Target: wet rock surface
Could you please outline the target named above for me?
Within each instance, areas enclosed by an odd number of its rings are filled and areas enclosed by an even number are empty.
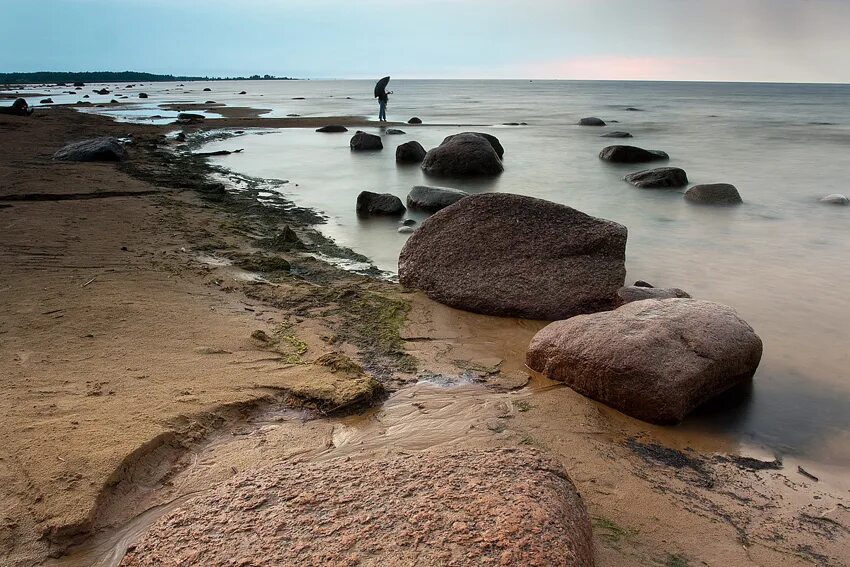
[[[750,379],[758,366],[762,353],[762,341],[750,326],[730,307],[706,301],[690,299],[639,300],[612,311],[580,316],[551,324],[536,334],[529,347],[526,360],[529,367],[554,380],[562,381],[576,391],[639,419],[660,424],[677,423],[702,403]]]
[[[122,161],[128,158],[127,152],[119,140],[112,137],[103,137],[82,141],[66,145],[54,154],[53,159],[61,161],[91,162],[94,161]]]
[[[402,249],[399,260],[399,277],[404,286],[421,290],[432,299],[457,308],[485,314],[552,320],[612,308],[625,276],[624,260],[627,231],[625,227],[614,222],[593,217],[572,208],[540,199],[510,194],[482,194],[467,197],[427,219]]]
[[[407,197],[407,205],[412,208],[415,208],[431,212],[435,212],[451,205],[464,198],[469,196],[469,193],[461,190],[441,187],[423,186],[414,186]]]
[[[617,295],[623,303],[627,303],[649,299],[691,298],[690,294],[683,290],[678,288],[662,288],[648,287],[644,285],[637,285],[637,283],[633,286],[626,286],[619,289]]]
[[[406,209],[401,200],[397,196],[390,194],[381,194],[368,191],[363,191],[358,196],[356,206],[356,211],[358,215],[400,215],[404,213]]]
[[[401,163],[412,164],[421,163],[427,153],[423,146],[418,141],[408,141],[398,146],[396,150],[396,162]]]
[[[639,147],[626,145],[613,145],[604,148],[599,155],[600,159],[618,163],[642,163],[669,159],[668,153],[658,150],[647,150]]]
[[[350,149],[356,151],[366,151],[381,150],[383,147],[382,139],[378,136],[361,131],[357,131],[350,141]]]
[[[347,127],[340,125],[327,125],[316,129],[316,132],[325,133],[343,133],[348,131]]]
[[[704,204],[725,205],[730,205],[739,204],[743,202],[737,189],[734,185],[723,183],[715,183],[713,184],[706,184],[696,185],[688,189],[684,195],[685,200],[696,203]]]
[[[590,522],[582,500],[563,468],[556,461],[532,449],[496,449],[458,452],[434,452],[361,460],[337,459],[314,463],[285,463],[240,475],[161,518],[122,559],[122,567],[147,567],[167,565],[519,565],[590,567],[594,564]]]
[[[471,176],[496,175],[502,172],[504,168],[496,150],[488,139],[476,133],[463,133],[447,137],[441,145],[428,151],[422,163],[422,169],[426,174],[445,176]]]
[[[600,137],[611,138],[629,138],[633,137],[631,133],[623,131],[613,131],[601,135]]]
[[[624,180],[639,188],[676,188],[685,186],[688,182],[687,175],[685,171],[679,168],[671,167],[664,167],[636,172],[625,176]]]
[[[479,132],[466,132],[464,133],[447,136],[442,143],[446,143],[452,140],[456,136],[469,134],[473,134],[485,138],[494,149],[500,160],[504,158],[504,149],[498,138],[490,134]]]
[[[578,124],[581,126],[604,126],[607,124],[603,120],[597,117],[587,117],[580,119]]]

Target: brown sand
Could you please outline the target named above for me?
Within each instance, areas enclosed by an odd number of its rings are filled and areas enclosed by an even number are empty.
[[[440,391],[435,397],[407,389],[412,376],[404,367],[368,363],[398,396],[360,418],[287,423],[280,431],[238,433],[259,411],[301,403],[327,410],[374,395],[374,384],[357,371],[336,372],[309,362],[332,349],[367,362],[372,359],[367,342],[352,336],[332,306],[353,294],[368,292],[413,303],[403,337],[421,372],[468,377],[508,389],[526,383],[521,363],[527,342],[540,323],[485,317],[452,310],[385,284],[339,274],[303,259],[314,275],[313,281],[286,280],[270,285],[233,266],[207,260],[198,249],[215,240],[218,256],[253,250],[250,236],[228,212],[210,206],[191,191],[178,192],[141,181],[109,164],[59,164],[49,158],[65,141],[102,134],[152,136],[166,130],[112,122],[58,108],[30,118],[0,116],[0,195],[29,195],[23,200],[1,200],[0,341],[0,428],[6,439],[0,451],[0,565],[34,565],[97,530],[119,525],[156,504],[226,479],[243,469],[266,466],[301,455],[319,459],[327,448],[361,456],[391,453],[416,440],[418,423],[431,423],[433,437],[406,450],[419,450],[437,442],[471,448],[532,444],[547,451],[569,471],[593,518],[597,565],[843,565],[849,555],[847,497],[799,475],[792,469],[751,471],[707,453],[658,449],[666,430],[646,426],[539,378],[517,393]],[[695,447],[725,454],[732,450],[721,441],[699,439]],[[350,122],[337,118],[297,121],[300,126]],[[78,195],[64,200],[33,200],[32,195]],[[250,338],[258,328],[273,338],[270,342]],[[97,192],[138,196],[79,198]],[[200,469],[186,458],[206,454]],[[145,152],[133,150],[133,160],[144,165]],[[237,127],[258,122],[271,126],[266,119],[244,120]],[[226,430],[228,437],[201,449]]]

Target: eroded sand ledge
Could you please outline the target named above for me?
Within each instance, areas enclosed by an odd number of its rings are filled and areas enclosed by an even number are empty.
[[[389,284],[346,273],[294,253],[260,250],[252,236],[276,223],[300,227],[298,210],[265,215],[242,203],[216,202],[200,181],[186,184],[188,161],[174,169],[148,145],[169,128],[112,123],[101,117],[57,109],[32,118],[0,116],[0,195],[75,195],[120,191],[108,197],[0,201],[0,221],[3,227],[0,325],[2,380],[0,426],[5,438],[0,451],[0,499],[4,517],[0,532],[0,564],[35,565],[98,530],[121,524],[153,505],[256,466],[343,449],[364,458],[398,450],[418,450],[432,441],[470,449],[531,444],[547,451],[571,475],[593,518],[597,565],[640,565],[680,558],[726,565],[840,563],[848,554],[846,500],[789,469],[753,471],[710,453],[733,451],[718,440],[696,440],[708,454],[663,450],[664,430],[635,423],[566,389],[535,379],[530,389],[477,412],[488,391],[474,392],[456,408],[469,435],[448,435],[405,446],[402,428],[393,429],[393,443],[333,446],[339,423],[320,419],[287,427],[286,434],[255,432],[256,447],[239,443],[217,453],[211,471],[197,470],[186,484],[173,482],[189,464],[185,459],[219,432],[273,406],[305,404],[317,411],[353,410],[362,402],[364,388],[349,389],[351,376],[310,363],[330,350],[348,355],[390,391],[401,392],[424,371],[450,378],[467,375],[498,388],[520,385],[524,349],[539,323],[486,317],[451,310]],[[92,135],[136,136],[130,168],[104,164],[58,164],[49,158],[63,143]],[[222,259],[236,260],[257,250],[285,258],[304,269],[300,277],[280,277],[268,285]],[[410,401],[368,413],[369,427],[439,413],[455,394]],[[262,329],[272,341],[250,338]],[[253,126],[253,120],[238,120],[239,127]]]

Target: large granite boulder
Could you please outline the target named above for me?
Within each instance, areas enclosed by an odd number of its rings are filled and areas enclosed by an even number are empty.
[[[646,285],[637,285],[638,281],[634,286],[624,286],[616,292],[622,304],[649,299],[691,298],[690,294],[679,288],[662,288],[648,287]],[[639,283],[646,284],[646,282]]]
[[[686,186],[688,182],[687,175],[685,171],[679,168],[671,167],[663,167],[649,170],[645,170],[626,175],[624,180],[639,188],[674,188]]]
[[[618,163],[642,163],[660,160],[665,160],[669,159],[668,153],[658,150],[648,150],[634,146],[624,145],[613,145],[603,148],[599,155],[600,159]]]
[[[688,189],[684,195],[684,199],[691,202],[703,204],[728,205],[741,204],[742,200],[737,188],[733,185],[724,183],[716,183],[712,184],[704,184],[696,185]]]
[[[356,151],[362,151],[381,150],[383,146],[380,136],[364,132],[358,130],[350,141],[350,149]]]
[[[582,126],[604,126],[607,124],[603,120],[597,117],[587,117],[580,119],[578,124]]]
[[[398,146],[396,152],[396,162],[399,163],[412,164],[421,163],[427,153],[423,146],[418,141],[408,141]]]
[[[172,509],[156,521],[129,550],[120,563],[121,567],[206,566],[385,565],[389,566],[486,565],[554,565],[574,567],[594,566],[592,528],[584,503],[563,467],[555,460],[533,449],[502,448],[448,452],[436,450],[363,459],[339,458],[297,462],[284,461],[258,470],[248,470]]]
[[[128,158],[127,152],[119,140],[113,137],[99,137],[101,138],[90,139],[66,145],[55,153],[53,159],[61,161],[91,162],[98,161],[122,161]]]
[[[464,132],[463,134],[472,134],[483,137],[487,140],[496,152],[500,160],[504,158],[504,149],[497,137],[490,134],[478,132]],[[461,134],[452,135],[445,137],[442,143],[448,142],[456,136],[461,135]]]
[[[445,176],[462,176],[495,175],[503,172],[503,166],[498,154],[488,139],[483,136],[473,133],[462,133],[447,138],[439,146],[428,151],[422,163],[422,169],[426,174]]]
[[[407,205],[412,208],[420,209],[431,212],[436,212],[470,195],[469,193],[461,190],[449,188],[426,186],[414,186],[407,197]]]
[[[576,391],[642,420],[662,424],[677,423],[700,404],[752,378],[762,356],[762,341],[750,326],[730,307],[706,301],[691,299],[651,299],[629,303],[613,311],[579,316],[553,323],[536,334],[529,347],[526,360],[528,366],[554,380],[561,381]]]
[[[356,212],[360,215],[401,215],[407,210],[399,197],[391,194],[381,194],[368,191],[362,191],[358,196],[356,204]]]
[[[613,308],[617,302],[616,292],[623,284],[625,276],[624,264],[627,228],[614,222],[593,217],[566,206],[530,197],[510,194],[482,194],[466,197],[428,218],[402,249],[399,259],[399,280],[405,287],[419,289],[434,300],[456,308],[485,314],[551,320]]]

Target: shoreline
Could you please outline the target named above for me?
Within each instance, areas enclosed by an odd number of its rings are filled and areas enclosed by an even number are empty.
[[[823,552],[830,562],[841,561],[842,542],[829,537],[818,522],[795,533],[800,516],[790,505],[777,514],[771,504],[778,493],[804,500],[807,514],[833,497],[787,470],[751,471],[699,452],[673,448],[742,500],[705,486],[695,466],[676,467],[656,449],[660,429],[640,426],[557,385],[537,378],[524,390],[520,354],[537,324],[457,312],[389,283],[338,269],[302,254],[313,250],[347,254],[310,227],[318,216],[281,198],[274,209],[257,201],[261,180],[233,192],[208,176],[222,171],[194,157],[174,154],[160,135],[173,128],[115,122],[68,109],[40,117],[0,117],[5,140],[0,168],[6,195],[29,195],[0,210],[12,239],[2,250],[10,268],[0,281],[11,314],[2,320],[2,362],[15,370],[2,402],[22,410],[2,416],[13,440],[0,459],[15,526],[0,538],[0,555],[15,565],[31,565],[102,528],[122,523],[179,488],[167,484],[182,474],[185,457],[226,428],[242,425],[266,408],[310,407],[318,418],[288,427],[287,436],[308,453],[323,449],[337,426],[323,416],[343,411],[345,427],[369,426],[374,415],[392,413],[378,401],[415,386],[424,374],[478,382],[484,387],[462,402],[470,414],[483,402],[488,410],[464,423],[486,432],[471,442],[513,446],[530,444],[554,455],[568,470],[594,517],[597,565],[640,565],[680,556],[689,561],[723,557],[730,565],[772,561],[804,565]],[[49,160],[52,152],[70,139],[134,133],[131,160],[116,168],[109,164],[58,164]],[[317,361],[331,351],[355,363],[332,371]],[[487,405],[488,391],[508,399],[507,409]],[[187,129],[232,127],[211,119]],[[233,452],[224,454],[221,463],[245,466]],[[205,481],[227,479],[229,469],[223,466]],[[361,418],[358,410],[371,399],[380,404]],[[279,237],[287,224],[302,243]],[[261,454],[252,465],[280,459],[287,456]],[[769,536],[779,533],[788,540],[778,545]],[[711,452],[735,452],[716,443]],[[152,478],[158,481],[146,487],[137,482]],[[22,149],[24,139],[37,149]],[[388,450],[379,443],[371,451]]]

